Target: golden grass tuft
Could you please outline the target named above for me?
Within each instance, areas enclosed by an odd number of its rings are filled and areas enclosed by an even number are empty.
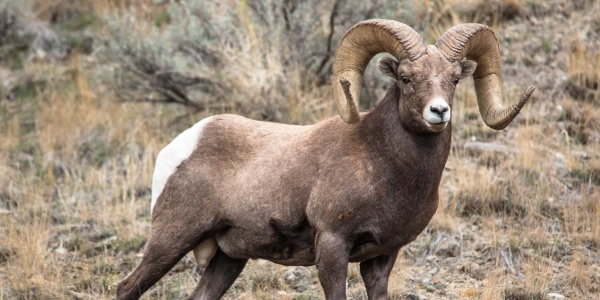
[[[598,104],[600,100],[600,51],[597,49],[590,49],[576,34],[570,43],[572,46],[569,53],[568,62],[568,72],[570,76],[569,82],[567,88],[571,96],[577,99],[589,100]]]
[[[59,279],[60,275],[49,262],[51,261],[51,252],[47,249],[50,233],[50,228],[47,201],[43,196],[47,192],[35,186],[22,187],[34,190],[30,193],[26,193],[18,199],[18,206],[28,208],[17,216],[11,215],[2,218],[2,240],[9,241],[6,245],[8,249],[9,257],[6,263],[6,275],[13,294],[29,297],[35,296],[43,291],[48,296],[60,296],[60,287],[51,284]]]
[[[510,186],[512,181],[508,178],[499,174],[494,168],[484,166],[480,166],[466,160],[461,160],[455,167],[453,174],[457,177],[456,190],[452,197],[446,204],[446,209],[453,211],[459,216],[465,216],[475,214],[489,215],[495,212],[502,213],[519,213],[520,207],[516,206],[519,203],[512,202],[513,196]]]
[[[15,117],[5,123],[0,123],[0,149],[5,150],[15,148],[21,141],[21,120],[17,117]]]
[[[542,293],[548,290],[552,282],[555,277],[555,270],[548,260],[531,260],[526,262],[523,268],[523,273],[525,277],[525,288],[528,293],[535,294]]]
[[[589,258],[587,258],[585,253],[581,251],[577,251],[568,266],[566,274],[563,274],[563,279],[565,284],[573,288],[578,290],[582,293],[586,293],[593,292],[592,285],[592,277],[588,266],[589,262]]]
[[[492,273],[485,277],[488,278],[485,282],[481,295],[480,299],[485,300],[492,300],[501,299],[502,291],[501,287],[503,282],[501,281],[502,277],[493,275]]]

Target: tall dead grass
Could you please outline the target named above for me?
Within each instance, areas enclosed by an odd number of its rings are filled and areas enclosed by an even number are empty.
[[[164,122],[149,122],[145,117],[155,119],[153,114],[141,115],[111,98],[105,89],[88,77],[96,75],[85,70],[81,57],[75,56],[68,64],[67,68],[44,66],[44,70],[63,79],[40,88],[32,126],[24,124],[18,114],[9,118],[0,133],[3,138],[0,180],[0,253],[3,258],[0,267],[3,279],[0,285],[0,298],[46,298],[59,299],[73,297],[111,298],[111,288],[119,277],[115,272],[118,263],[112,258],[115,253],[138,252],[144,244],[148,223],[138,221],[140,216],[148,215],[146,201],[138,201],[149,195],[149,187],[155,158],[162,144],[171,137],[160,129]],[[37,72],[41,66],[30,65],[28,72]]]

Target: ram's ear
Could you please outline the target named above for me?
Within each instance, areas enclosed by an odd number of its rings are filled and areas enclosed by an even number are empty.
[[[380,58],[377,64],[380,70],[385,74],[397,80],[399,79],[397,72],[399,63],[394,58],[390,57],[385,56],[385,57]]]
[[[461,67],[461,72],[460,79],[462,79],[466,78],[470,76],[475,72],[477,65],[478,64],[474,61],[470,60],[466,60],[460,63]]]

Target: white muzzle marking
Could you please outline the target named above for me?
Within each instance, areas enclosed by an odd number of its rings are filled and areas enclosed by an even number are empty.
[[[428,103],[425,107],[423,113],[423,117],[429,124],[435,125],[449,122],[451,118],[451,109],[447,101],[440,97],[436,97]]]

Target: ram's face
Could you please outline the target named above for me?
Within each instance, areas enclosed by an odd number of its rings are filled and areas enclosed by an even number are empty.
[[[418,59],[413,61],[406,59],[398,62],[389,57],[383,58],[379,61],[379,68],[386,74],[396,79],[396,84],[401,91],[399,99],[399,105],[401,121],[407,129],[420,132],[440,132],[446,128],[451,120],[454,91],[460,79],[471,76],[475,70],[477,64],[472,61],[465,61],[461,63],[451,63],[433,46],[429,46],[426,53]]]

